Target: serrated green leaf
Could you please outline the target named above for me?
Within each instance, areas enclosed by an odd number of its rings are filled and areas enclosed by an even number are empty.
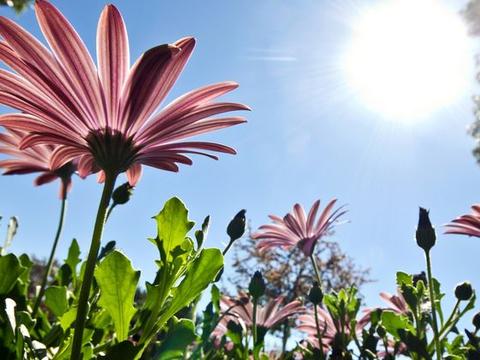
[[[64,286],[52,286],[47,288],[45,292],[45,305],[52,311],[55,316],[60,317],[68,310],[67,288]]]
[[[182,201],[176,197],[174,197],[165,203],[164,207],[157,216],[154,217],[157,223],[157,238],[153,240],[159,249],[161,258],[164,263],[169,263],[173,258],[172,251],[178,247],[181,247],[187,235],[195,223],[188,220],[188,211]]]
[[[25,269],[20,263],[19,259],[15,255],[11,254],[8,254],[4,256],[0,256],[0,295],[8,294],[15,284],[19,277]]]
[[[406,273],[400,271],[396,273],[396,282],[398,287],[401,287],[403,283],[404,284],[409,285],[413,285],[413,281],[412,276]]]
[[[136,288],[140,274],[140,272],[134,270],[129,259],[118,250],[112,251],[103,259],[95,270],[95,278],[100,289],[99,306],[106,310],[113,320],[118,341],[127,340],[130,322],[135,312],[134,303],[134,299]]]
[[[181,309],[189,304],[193,300],[200,295],[205,288],[214,280],[216,275],[223,265],[223,257],[220,250],[212,248],[201,250],[200,254],[193,262],[189,268],[187,273],[178,287],[174,291],[172,299],[168,307],[160,318],[159,323],[163,324]]]
[[[157,352],[156,360],[165,360],[182,359],[185,352],[185,348],[193,342],[196,338],[194,323],[188,319],[182,319],[178,320],[174,319],[165,338],[162,342]]]

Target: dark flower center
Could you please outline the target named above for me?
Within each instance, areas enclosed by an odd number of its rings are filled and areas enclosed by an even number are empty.
[[[57,176],[63,180],[69,180],[76,170],[76,166],[70,161],[65,164],[61,167],[55,170],[54,172]]]
[[[97,165],[102,170],[118,174],[119,173],[127,170],[134,161],[137,151],[135,148],[131,137],[127,138],[124,134],[116,130],[106,129],[98,129],[98,130],[90,132],[86,139],[87,142]]]

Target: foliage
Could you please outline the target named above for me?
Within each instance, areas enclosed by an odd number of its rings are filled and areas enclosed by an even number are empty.
[[[158,248],[159,258],[156,262],[157,274],[154,280],[146,284],[145,302],[135,301],[140,271],[136,271],[127,257],[121,252],[110,245],[104,248],[95,268],[95,285],[89,300],[89,317],[83,341],[84,358],[111,359],[140,359],[143,353],[154,354],[156,359],[175,359],[197,338],[192,319],[176,319],[176,314],[198,297],[215,278],[223,265],[223,257],[219,250],[196,246],[188,234],[195,224],[188,219],[188,211],[177,197],[167,202],[162,210],[155,218],[157,225],[157,236],[150,241]],[[35,264],[25,255],[18,257],[10,253],[0,257],[0,310],[0,359],[35,358],[39,356],[54,359],[68,359],[71,350],[73,323],[75,318],[81,275],[84,265],[79,257],[80,251],[77,241],[73,239],[66,261],[59,266],[46,291],[44,301],[36,318],[32,319],[30,313],[35,296],[28,289],[30,272]]]

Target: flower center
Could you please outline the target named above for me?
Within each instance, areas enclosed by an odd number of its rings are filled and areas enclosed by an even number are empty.
[[[72,161],[68,162],[61,167],[55,170],[54,173],[60,178],[64,180],[69,180],[76,170],[76,166],[71,162]]]
[[[133,144],[132,137],[128,138],[122,133],[117,130],[105,129],[98,129],[98,130],[90,132],[86,139],[97,166],[101,169],[108,172],[119,173],[127,170],[135,159],[135,156],[137,152]]]

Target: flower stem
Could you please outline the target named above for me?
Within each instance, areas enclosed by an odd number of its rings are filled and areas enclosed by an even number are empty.
[[[433,286],[433,282],[431,266],[430,251],[425,251],[426,262],[427,268],[427,273],[429,292],[430,300],[431,304],[432,320],[432,327],[434,335],[434,340],[436,351],[436,356],[437,360],[441,360],[441,349],[438,335],[438,327],[436,313],[436,307]]]
[[[258,299],[254,297],[253,300],[253,305],[252,324],[253,344],[253,348],[254,358],[256,358],[255,351],[255,347],[257,343],[257,323],[256,325],[257,317],[257,313]]]
[[[317,305],[314,305],[314,312],[316,327],[318,340],[319,342],[320,355],[323,360],[324,356],[324,352],[322,340],[322,335],[320,329],[319,321],[318,316],[318,312]]]
[[[92,239],[85,268],[78,304],[77,314],[75,322],[75,329],[72,347],[71,360],[81,360],[82,339],[89,306],[88,301],[89,295],[94,273],[94,271],[106,218],[106,213],[114,187],[117,175],[106,172],[105,175],[105,181],[102,195],[97,212]]]
[[[311,262],[312,262],[315,273],[319,287],[322,288],[322,280],[320,274],[320,270],[319,272],[318,266],[313,254],[310,255]]]
[[[56,250],[62,231],[66,212],[67,202],[66,190],[62,195],[60,214],[59,220],[55,237],[53,243],[49,258],[47,264],[42,280],[41,287],[37,297],[34,305],[32,315],[32,319],[36,315],[45,292],[47,283],[52,269]]]

